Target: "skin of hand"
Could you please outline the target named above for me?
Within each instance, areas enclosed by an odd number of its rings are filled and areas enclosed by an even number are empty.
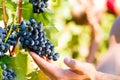
[[[30,52],[30,54],[33,59],[40,68],[50,79],[51,80],[95,80],[95,76],[97,72],[95,69],[91,64],[87,63],[83,63],[73,59],[67,58],[64,59],[64,63],[70,68],[68,69],[63,69],[53,64],[52,61],[47,61],[45,60],[35,53],[34,52]]]

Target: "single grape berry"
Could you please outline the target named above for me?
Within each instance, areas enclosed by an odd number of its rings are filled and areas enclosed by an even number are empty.
[[[55,61],[59,58],[59,54],[57,53],[56,52],[53,56],[53,60]]]

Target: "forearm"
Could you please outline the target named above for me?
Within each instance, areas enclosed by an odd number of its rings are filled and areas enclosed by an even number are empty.
[[[120,76],[110,74],[99,72],[97,72],[96,75],[96,79],[94,80],[120,80]]]

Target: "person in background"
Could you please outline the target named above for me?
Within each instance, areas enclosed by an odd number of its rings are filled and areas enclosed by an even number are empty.
[[[101,31],[100,23],[102,19],[103,14],[106,12],[112,13],[112,14],[117,16],[120,15],[120,0],[77,0],[75,1],[71,0],[72,6],[71,10],[72,18],[71,20],[75,22],[76,24],[81,25],[89,25],[91,29],[91,37],[88,56],[86,57],[86,61],[89,62],[93,63],[95,60],[95,53],[97,52],[98,48],[99,45],[102,40]]]
[[[47,61],[42,58],[35,53],[34,52],[30,52],[30,54],[33,59],[44,73],[51,79],[49,80],[120,80],[120,59],[119,61],[120,55],[120,18],[119,16],[113,25],[110,33],[109,44],[109,48],[107,53],[102,60],[96,69],[94,67],[92,64],[85,62],[81,62],[74,59],[69,58],[65,58],[64,61],[64,62],[68,67],[68,69],[63,69],[53,64],[52,61]]]

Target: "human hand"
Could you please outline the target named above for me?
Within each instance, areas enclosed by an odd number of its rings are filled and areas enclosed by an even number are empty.
[[[34,60],[43,72],[52,80],[95,80],[95,77],[96,71],[92,65],[88,63],[80,63],[80,62],[73,59],[66,58],[65,57],[64,62],[70,69],[63,69],[53,64],[52,61],[47,61],[42,58],[33,52],[30,52],[30,54]]]

